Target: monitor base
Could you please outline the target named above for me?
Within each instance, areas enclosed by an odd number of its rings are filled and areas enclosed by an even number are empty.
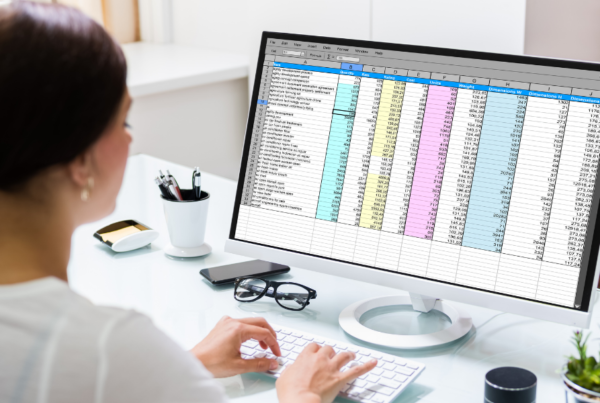
[[[471,317],[464,311],[446,302],[415,294],[408,296],[400,296],[396,295],[380,297],[359,301],[347,307],[340,313],[339,322],[343,330],[350,335],[365,342],[387,347],[403,349],[417,349],[438,346],[457,340],[467,334],[473,326]],[[428,312],[433,309],[438,311],[447,316],[451,323],[449,327],[440,331],[432,333],[415,335],[401,335],[385,333],[368,328],[360,323],[361,316],[372,309],[397,305],[411,305],[415,311]]]

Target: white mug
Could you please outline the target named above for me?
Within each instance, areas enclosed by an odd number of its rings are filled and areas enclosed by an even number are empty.
[[[206,229],[206,225],[210,195],[209,193],[202,191],[200,200],[184,200],[187,198],[192,199],[193,190],[180,189],[184,199],[183,201],[176,201],[168,200],[161,196],[163,203],[166,220],[170,239],[170,243],[164,249],[168,255],[179,257],[194,257],[206,255],[212,251],[211,246],[204,242]]]

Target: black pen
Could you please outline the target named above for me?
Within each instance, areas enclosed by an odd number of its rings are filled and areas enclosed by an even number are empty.
[[[194,192],[195,197],[196,201],[201,199],[201,173],[198,167],[196,167],[193,173],[193,182],[192,184]]]
[[[174,199],[167,187],[165,187],[163,183],[159,177],[156,177],[155,179],[155,183],[157,184],[163,196],[168,200],[172,200]]]

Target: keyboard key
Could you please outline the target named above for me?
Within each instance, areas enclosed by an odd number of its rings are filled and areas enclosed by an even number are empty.
[[[396,374],[394,378],[393,379],[398,382],[402,383],[405,382],[408,378],[407,376],[400,374]]]
[[[289,343],[284,343],[279,347],[284,350],[292,350],[295,346],[293,344]]]
[[[352,361],[348,364],[347,364],[350,368],[360,365],[360,362],[356,361]]]
[[[349,396],[356,397],[366,390],[365,389],[360,387],[352,386],[347,392]]]
[[[395,360],[395,358],[391,356],[385,356],[381,359],[384,361],[389,363],[393,363]]]
[[[375,393],[374,396],[371,397],[370,401],[376,403],[384,403],[388,400],[385,397],[377,393]]]
[[[242,344],[250,348],[254,348],[258,346],[259,344],[259,342],[251,339],[252,340],[247,340],[247,341]]]
[[[302,333],[294,332],[293,331],[292,336],[299,338],[300,338],[304,335]]]
[[[293,332],[287,329],[283,329],[282,328],[281,333],[288,335],[289,335]]]
[[[271,326],[273,329],[274,330],[277,332],[281,331],[282,329],[282,328],[276,325],[271,325]]]
[[[397,369],[396,367],[396,372],[397,372],[404,375],[411,376],[414,372],[414,371],[404,367],[398,367]]]
[[[281,356],[284,357],[288,357],[290,353],[290,351],[282,350],[281,352]]]
[[[262,358],[266,356],[268,354],[265,352],[258,352],[254,354],[254,358]]]
[[[355,352],[353,353],[357,353],[359,352],[359,348],[353,346],[349,346],[348,349],[348,351]]]
[[[406,367],[411,369],[416,370],[420,367],[419,366],[413,363],[410,363],[406,365]]]
[[[315,339],[311,336],[305,335],[301,337],[303,338],[302,339],[309,341],[313,341]]]
[[[399,388],[401,384],[398,382],[391,380],[385,379],[381,379],[380,384],[391,388],[394,389],[395,389]]]
[[[396,367],[396,365],[390,363],[386,363],[383,367],[383,369],[390,371],[394,371],[394,370]]]
[[[367,383],[366,381],[360,379],[356,379],[351,383],[354,385],[360,387],[365,387]]]
[[[294,343],[296,340],[296,338],[292,336],[286,336],[283,340],[286,342],[290,343]]]
[[[374,369],[370,371],[370,375],[371,374],[378,376],[379,376],[384,372],[383,369],[379,368],[374,368]]]
[[[375,392],[373,392],[369,390],[366,390],[359,395],[359,396],[361,399],[368,400],[373,396],[375,395]]]
[[[365,356],[370,356],[371,354],[372,353],[368,351],[363,349],[359,349],[359,352],[358,353]]]
[[[307,341],[301,339],[297,339],[294,344],[296,344],[296,345],[304,347],[307,343]]]
[[[378,353],[372,353],[371,356],[372,357],[378,360],[381,360],[383,357],[383,355]]]
[[[347,351],[347,346],[341,345],[339,343],[336,347],[337,349],[345,351],[346,349]]]
[[[359,356],[359,358],[358,358],[361,363],[365,363],[371,360],[371,357],[365,356]]]
[[[394,362],[396,365],[405,366],[407,363],[408,362],[403,359],[399,358],[396,358],[395,357]]]
[[[331,341],[326,341],[325,344],[326,345],[333,347],[337,346],[336,345],[336,343]]]
[[[381,360],[380,359],[377,363],[376,367],[378,368],[382,368],[386,363],[385,361]]]
[[[382,375],[383,377],[388,379],[392,379],[394,378],[396,374],[394,372],[390,371],[384,371]]]
[[[315,338],[314,341],[315,343],[320,344],[324,344],[325,342],[325,340],[321,338]]]
[[[253,349],[243,346],[240,347],[240,352],[243,354],[245,354],[250,356],[254,355],[255,351]]]
[[[380,384],[375,384],[377,385],[371,386],[369,390],[379,393],[384,394],[382,395],[390,396],[393,392],[394,394],[394,390],[390,388]]]
[[[297,353],[290,353],[289,358],[291,360],[295,361],[297,359],[298,355]]]
[[[271,359],[275,359],[276,357],[276,356],[270,353],[267,353],[266,356],[266,358]]]
[[[359,375],[358,379],[365,380],[366,380],[366,379],[368,375],[366,374],[364,374],[360,376]]]
[[[371,382],[376,383],[380,380],[380,377],[373,375],[368,375],[367,377],[367,381]]]
[[[303,347],[298,346],[294,346],[293,350],[291,350],[295,353],[299,353],[298,354],[302,352],[303,351]]]
[[[282,357],[278,357],[276,360],[279,364],[281,366],[285,366],[287,364],[287,360],[286,359]]]
[[[255,357],[249,356],[251,355],[241,354],[242,359],[252,359]]]
[[[277,333],[276,336],[277,340],[284,340],[287,336],[285,334],[281,333]]]

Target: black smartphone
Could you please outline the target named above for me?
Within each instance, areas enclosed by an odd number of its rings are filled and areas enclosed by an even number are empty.
[[[239,277],[250,276],[261,277],[265,277],[289,272],[291,267],[259,260],[250,261],[200,270],[200,274],[213,284],[218,285],[232,283]]]

